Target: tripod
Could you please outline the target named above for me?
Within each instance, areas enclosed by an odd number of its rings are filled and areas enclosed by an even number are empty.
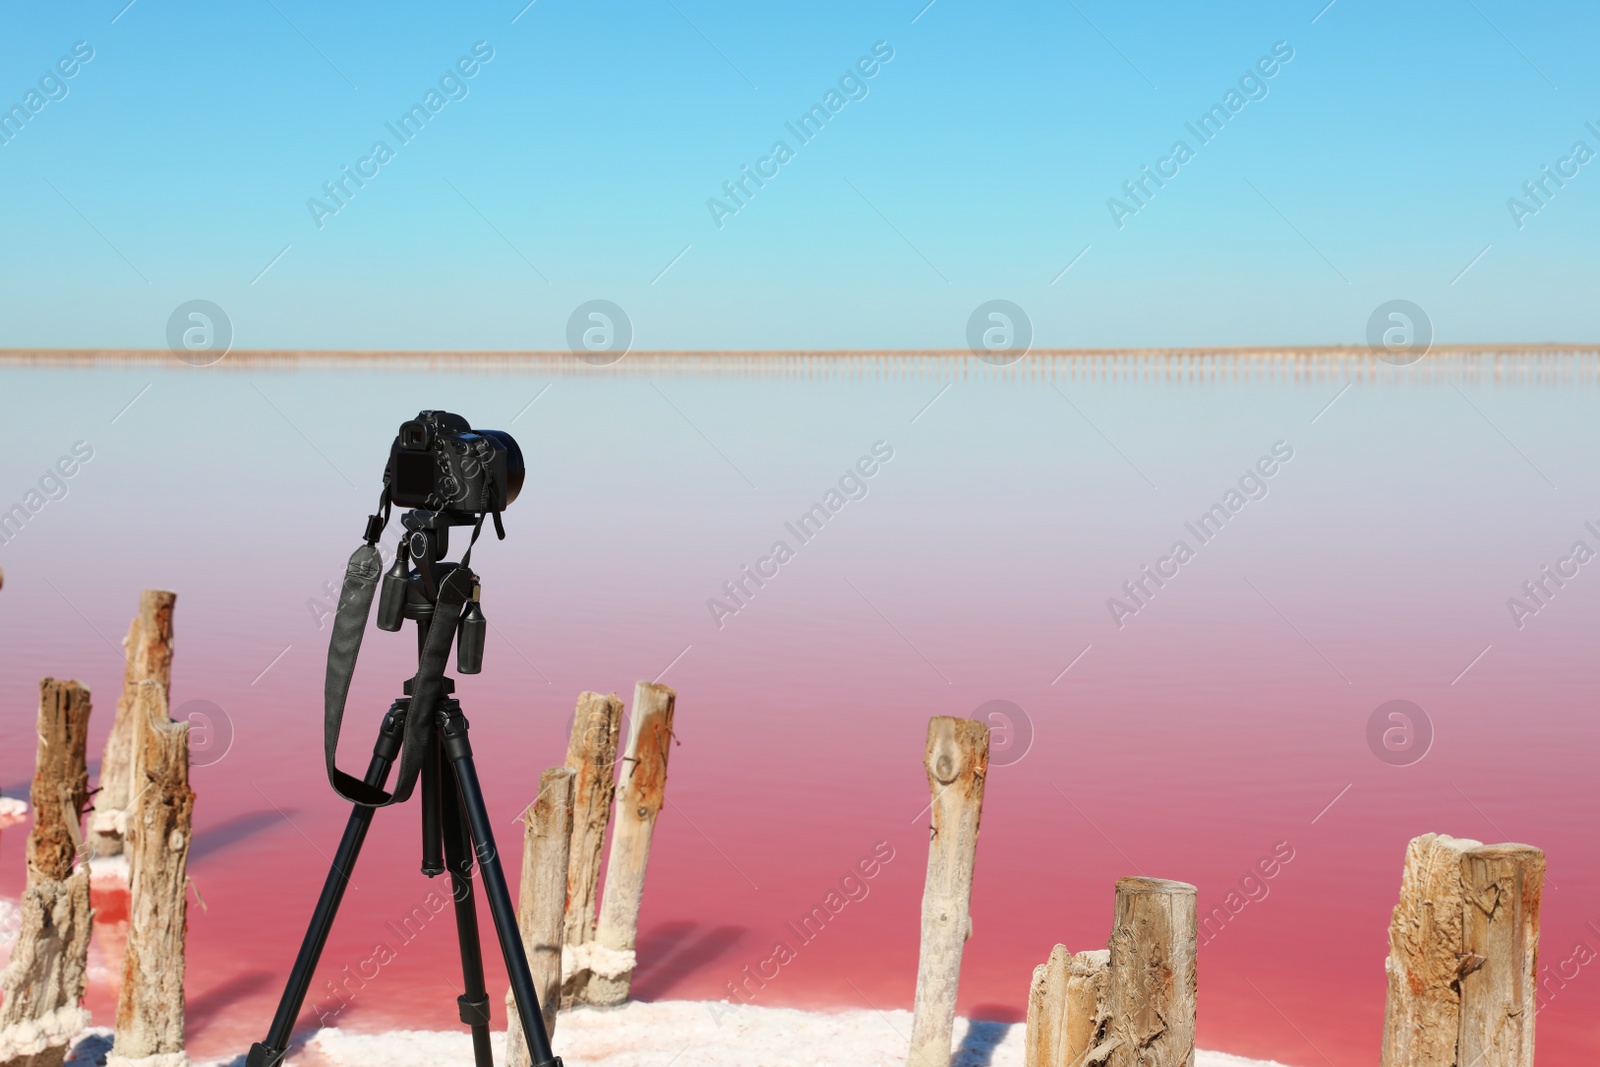
[[[469,725],[454,694],[454,680],[444,676],[420,773],[422,812],[422,872],[429,877],[450,873],[465,993],[457,998],[460,1020],[471,1028],[476,1067],[494,1067],[490,1044],[490,1014],[473,888],[473,858],[478,866],[534,1067],[562,1067],[551,1049],[468,741]],[[246,1059],[246,1067],[278,1067],[286,1054],[294,1028],[376,808],[358,803],[354,805],[266,1039],[253,1045]],[[406,541],[388,578],[378,624],[385,629],[399,629],[401,615],[417,622],[420,665],[443,579],[461,565],[438,562],[445,551],[446,533],[426,512],[405,515],[411,554],[421,563],[418,572],[405,574]],[[412,678],[384,717],[363,782],[379,791],[385,786],[393,763],[400,754],[417,678]],[[468,636],[474,609],[463,620],[459,667],[466,673],[475,673],[482,662],[481,627],[476,637]],[[400,593],[392,597],[391,583]]]

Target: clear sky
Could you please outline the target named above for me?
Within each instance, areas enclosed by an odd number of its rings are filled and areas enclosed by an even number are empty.
[[[1441,342],[1593,341],[1600,190],[1600,81],[1592,58],[1600,17],[1593,5],[1451,0],[1207,4],[934,0],[736,4],[713,0],[547,0],[439,5],[246,0],[228,4],[87,0],[8,7],[0,40],[0,193],[7,206],[0,283],[0,346],[163,347],[170,314],[185,301],[205,298],[226,310],[239,348],[564,348],[571,313],[589,299],[613,300],[630,316],[636,348],[963,348],[970,313],[987,299],[1013,300],[1031,318],[1037,346],[1359,343],[1376,306],[1401,297],[1424,307]],[[732,199],[723,188],[747,169],[769,175]],[[1207,141],[1189,128],[1219,104]]]

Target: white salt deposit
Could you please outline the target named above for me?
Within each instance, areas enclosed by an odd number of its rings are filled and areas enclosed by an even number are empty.
[[[613,1009],[582,1008],[559,1016],[555,1048],[568,1067],[778,1067],[903,1067],[907,1056],[912,1017],[910,1011],[851,1011],[828,1013],[750,1006],[739,1008],[720,1002],[670,1002],[632,1003]],[[378,1035],[357,1034],[331,1028],[318,1031],[305,1047],[311,1058],[330,1067],[470,1067],[473,1060],[468,1032],[399,1031]],[[1024,1025],[956,1021],[954,1067],[1022,1067]],[[1195,1067],[1283,1067],[1271,1063],[1200,1050]],[[504,1034],[495,1034],[496,1062],[503,1062]]]
[[[909,1049],[910,1011],[851,1011],[828,1013],[705,1002],[631,1003],[615,1009],[582,1008],[560,1015],[555,1044],[567,1067],[903,1067]],[[381,1034],[357,1034],[331,1028],[320,1030],[288,1057],[288,1067],[473,1067],[471,1040],[467,1031],[397,1031]],[[1022,1067],[1024,1026],[956,1020],[954,1067]],[[64,1067],[102,1067],[112,1049],[111,1030],[98,1026],[82,1033]],[[1285,1067],[1275,1061],[1263,1061],[1198,1050],[1195,1067]],[[195,1062],[195,1067],[244,1067],[242,1054]],[[496,1063],[504,1063],[504,1032],[492,1034]]]
[[[113,856],[93,856],[86,858],[91,872],[91,883],[97,887],[108,887],[115,883],[119,883],[125,887],[130,881],[130,868],[127,856],[121,854]]]
[[[26,820],[29,810],[27,802],[18,798],[6,797],[0,797],[0,829]]]

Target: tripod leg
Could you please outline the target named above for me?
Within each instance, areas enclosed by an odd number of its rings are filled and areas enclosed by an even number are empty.
[[[281,1062],[291,1040],[294,1023],[300,1012],[350,876],[376,809],[358,805],[353,808],[266,1039],[253,1045],[246,1059],[246,1067],[274,1067]],[[394,704],[384,719],[365,778],[367,784],[381,788],[387,779],[392,762],[400,752],[405,720],[405,701]]]
[[[422,873],[429,878],[446,872],[445,862],[440,851],[442,837],[441,816],[443,810],[440,797],[441,759],[438,744],[433,744],[424,756],[420,773],[422,840]]]
[[[467,819],[487,897],[526,1039],[533,1067],[562,1067],[561,1061],[553,1054],[534,986],[504,873],[497,850],[467,736],[468,724],[457,706],[444,708],[439,733],[446,759],[454,769],[461,807]]]
[[[436,790],[438,807],[438,825],[442,834],[445,863],[450,874],[465,992],[458,1000],[460,1019],[471,1028],[476,1067],[494,1067],[489,1032],[490,1014],[473,890],[472,861],[467,848],[469,838],[455,788],[441,788]],[[453,775],[451,780],[440,784],[453,786]],[[437,752],[429,758],[439,759]]]

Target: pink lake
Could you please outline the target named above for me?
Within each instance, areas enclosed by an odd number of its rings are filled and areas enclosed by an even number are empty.
[[[1021,709],[996,732],[961,993],[964,1014],[1020,1021],[1031,971],[1058,941],[1076,950],[1105,944],[1116,877],[1138,873],[1196,883],[1203,913],[1223,902],[1267,854],[1293,857],[1207,938],[1200,955],[1200,1045],[1296,1065],[1374,1063],[1381,1037],[1387,928],[1407,840],[1425,832],[1536,844],[1548,853],[1538,1045],[1550,1063],[1600,1055],[1600,969],[1569,962],[1579,943],[1600,949],[1600,853],[1594,832],[1600,737],[1600,567],[1584,566],[1519,619],[1507,604],[1582,541],[1600,550],[1596,356],[1432,358],[1409,368],[1338,359],[1029,359],[1005,369],[953,357],[656,363],[641,356],[606,369],[548,360],[187,368],[152,361],[77,367],[0,365],[9,414],[0,433],[0,510],[22,500],[52,463],[85,441],[94,455],[0,551],[0,793],[27,795],[39,677],[77,677],[95,691],[90,753],[102,747],[121,680],[120,640],[143,587],[178,591],[173,707],[204,700],[224,709],[232,746],[197,769],[187,988],[192,1050],[202,1057],[243,1051],[264,1033],[347,813],[325,782],[320,745],[324,583],[336,581],[372,507],[395,428],[422,408],[446,408],[518,436],[530,469],[503,542],[483,541],[475,555],[492,629],[485,673],[459,682],[508,870],[518,869],[521,811],[563,752],[576,695],[655,678],[678,689],[677,739],[645,897],[636,994],[646,999],[721,998],[784,939],[799,951],[754,1000],[797,1007],[911,1007],[930,793],[920,760],[929,715],[971,715],[992,700]],[[398,955],[336,1019],[358,1029],[455,1028],[459,970],[449,912],[403,943],[390,928],[439,886],[420,876],[416,803],[379,813],[302,1023],[335,1006],[325,982],[388,942]],[[412,668],[412,637],[371,632],[360,669],[341,762],[363,767],[377,722]],[[1433,736],[1423,758],[1381,757],[1368,743],[1369,718],[1391,699],[1419,706]],[[817,938],[799,946],[789,928],[874,849],[893,857]],[[787,529],[876,447],[892,453],[805,544]],[[795,554],[739,605],[724,590],[781,539]],[[23,881],[25,824],[0,833],[0,893],[15,900]],[[1237,487],[1243,503],[1205,540],[1188,527]],[[89,1000],[98,1023],[110,1024],[115,991],[101,980]],[[497,1024],[505,979],[490,955]],[[1181,539],[1191,558],[1164,565]]]

